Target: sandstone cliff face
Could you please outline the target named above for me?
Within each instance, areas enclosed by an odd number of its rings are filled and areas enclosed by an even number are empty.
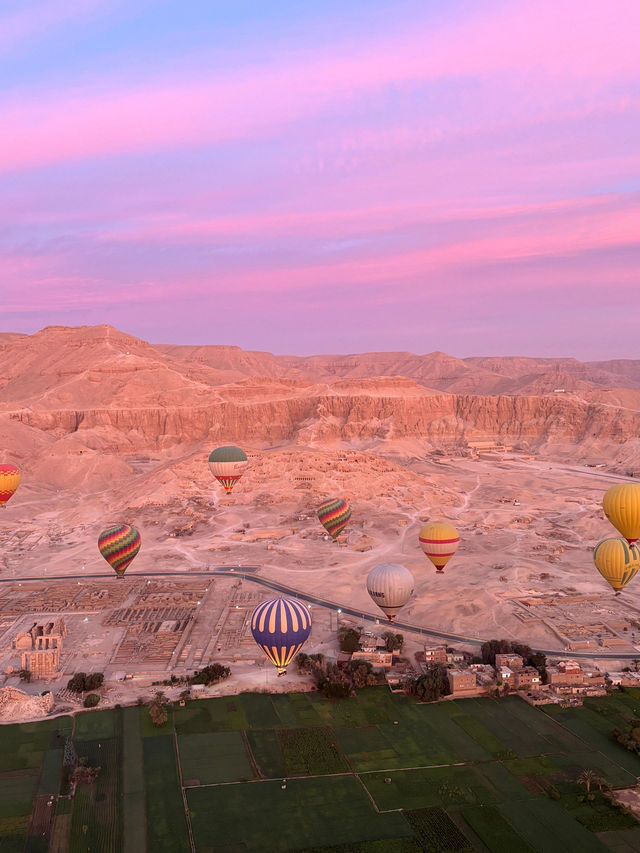
[[[563,397],[492,397],[469,395],[372,396],[367,394],[322,394],[317,396],[292,396],[288,398],[242,402],[212,400],[209,405],[190,406],[66,409],[52,410],[20,409],[4,415],[38,430],[60,434],[73,433],[87,445],[86,434],[98,429],[108,429],[113,449],[140,450],[146,447],[166,447],[176,443],[235,439],[261,444],[305,439],[313,441],[379,439],[413,437],[450,443],[489,437],[513,442],[525,439],[533,444],[558,441],[579,443],[600,438],[619,442],[640,432],[640,413]]]
[[[593,450],[602,441],[609,447],[640,434],[640,414],[634,404],[635,392],[590,391],[612,374],[634,383],[639,362],[617,362],[586,365],[571,359],[457,359],[440,352],[418,357],[409,353],[379,353],[345,356],[277,357],[267,353],[246,353],[234,347],[156,347],[106,326],[71,329],[52,326],[32,336],[4,336],[0,341],[3,368],[0,383],[0,424],[6,437],[43,435],[51,442],[72,434],[88,450],[132,453],[206,441],[244,441],[259,446],[282,442],[313,443],[419,439],[432,444],[463,445],[469,440],[492,438],[536,448],[546,445],[580,445]],[[535,389],[535,395],[496,394],[495,387],[518,384]],[[548,393],[558,380],[583,390],[561,394]],[[446,384],[467,390],[455,394],[437,389]],[[490,393],[476,393],[480,386],[495,389]]]

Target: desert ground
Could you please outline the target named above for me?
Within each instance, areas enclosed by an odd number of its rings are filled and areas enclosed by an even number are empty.
[[[3,343],[7,378],[0,390],[3,461],[15,461],[23,471],[22,487],[0,515],[0,670],[12,684],[21,658],[12,641],[34,623],[64,618],[67,632],[53,689],[60,690],[74,671],[102,671],[113,684],[113,702],[139,695],[141,687],[217,660],[231,665],[233,676],[223,689],[290,689],[300,678],[293,668],[283,680],[270,673],[251,639],[247,620],[258,602],[273,593],[249,579],[211,573],[229,567],[330,603],[312,605],[313,631],[304,650],[335,654],[337,621],[353,621],[381,634],[387,623],[366,592],[365,576],[379,562],[401,562],[415,575],[415,595],[397,618],[417,630],[405,631],[407,656],[438,639],[419,630],[460,635],[459,647],[495,637],[511,638],[564,655],[640,655],[640,589],[632,583],[617,597],[593,567],[591,551],[597,541],[615,533],[601,510],[602,495],[612,483],[627,479],[637,460],[637,439],[623,430],[637,421],[635,379],[624,380],[633,388],[613,394],[600,386],[583,390],[585,369],[577,370],[576,389],[529,396],[531,382],[509,397],[436,391],[401,376],[367,380],[361,357],[355,378],[301,380],[299,366],[279,365],[288,377],[255,378],[254,373],[277,370],[262,354],[220,352],[215,366],[183,347],[182,359],[104,326],[11,338]],[[122,581],[116,578],[96,548],[99,531],[121,521],[138,527],[143,547]],[[453,522],[462,537],[459,551],[440,576],[419,549],[418,530],[428,519]],[[234,443],[245,448],[249,468],[229,496],[212,477],[206,458],[215,446]],[[343,496],[353,508],[348,527],[335,543],[326,535],[314,512],[322,499]],[[485,362],[462,366],[480,383],[488,369]],[[435,359],[433,382],[454,368]],[[530,415],[514,424],[507,419],[524,403]],[[359,611],[360,617],[337,613],[343,606]],[[513,364],[500,368],[513,385]],[[382,369],[372,356],[370,372]],[[198,408],[208,396],[212,409]]]

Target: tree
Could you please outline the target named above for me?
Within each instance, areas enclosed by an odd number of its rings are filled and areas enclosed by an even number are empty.
[[[303,652],[299,652],[295,659],[298,671],[306,673],[310,673],[313,668],[313,663],[310,656]]]
[[[576,781],[579,784],[585,785],[587,794],[591,793],[590,792],[590,788],[592,783],[597,783],[599,777],[594,770],[586,769],[581,772]]]
[[[338,638],[341,651],[348,653],[352,653],[358,650],[360,638],[360,631],[342,625],[338,632]]]
[[[365,665],[366,662],[362,662],[353,669],[353,683],[356,688],[362,688],[366,686],[367,682],[367,677],[372,669],[368,669]]]
[[[230,668],[215,663],[205,667],[201,670],[193,675],[189,680],[191,684],[201,684],[208,685],[212,683],[216,683],[230,676]]]
[[[82,672],[78,672],[72,677],[67,684],[67,689],[73,692],[80,693],[84,692],[85,688],[86,677],[86,673]]]
[[[399,651],[402,649],[404,640],[403,635],[399,633],[398,634],[388,631],[382,635],[382,639],[385,641],[385,645],[387,652]]]
[[[29,683],[32,677],[32,672],[27,669],[21,669],[18,673],[20,680]]]
[[[447,674],[447,669],[441,664],[430,664],[425,673],[412,682],[410,682],[410,692],[417,696],[421,700],[426,702],[435,701],[444,695],[448,695],[450,691]]]
[[[100,701],[100,696],[95,693],[89,693],[84,700],[84,707],[90,708],[98,705]]]
[[[86,676],[85,680],[85,684],[84,691],[90,691],[95,690],[101,687],[104,681],[104,675],[101,673],[91,673]]]
[[[149,706],[149,713],[153,724],[157,727],[161,727],[168,721],[168,715],[164,703],[166,699],[164,695],[161,691],[158,691]]]
[[[102,673],[93,673],[87,674],[83,672],[78,672],[68,682],[67,687],[71,692],[82,693],[91,690],[96,690],[103,684],[104,676]]]

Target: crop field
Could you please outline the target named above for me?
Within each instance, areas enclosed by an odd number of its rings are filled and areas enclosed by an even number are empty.
[[[630,813],[614,804],[615,789],[635,786],[640,770],[640,758],[615,742],[610,731],[640,714],[640,691],[630,690],[587,701],[582,708],[531,707],[515,696],[504,699],[465,699],[424,706],[384,688],[366,688],[355,698],[330,702],[317,694],[252,694],[191,701],[184,707],[173,706],[164,727],[154,726],[145,707],[86,712],[33,724],[0,726],[0,853],[90,853],[121,851],[128,853],[252,853],[395,853],[489,851],[493,853],[552,853],[569,850],[630,852],[640,849],[640,825]],[[99,771],[95,781],[80,783],[70,797],[65,742],[70,734],[78,757]],[[585,769],[597,774],[589,798],[577,779]]]

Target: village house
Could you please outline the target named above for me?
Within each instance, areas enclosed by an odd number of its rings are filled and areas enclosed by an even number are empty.
[[[358,661],[358,660],[370,662],[375,667],[382,667],[387,668],[392,666],[393,662],[393,652],[381,651],[374,648],[366,648],[354,652],[351,656],[351,661]]]
[[[515,681],[513,671],[509,667],[503,666],[496,670],[497,677],[499,681],[510,686],[513,686]]]
[[[506,666],[512,670],[522,669],[523,665],[523,658],[519,655],[511,653],[504,653],[502,654],[496,654],[495,659],[495,663],[496,671]]]
[[[631,687],[636,687],[640,686],[640,673],[634,672],[609,672],[609,679],[614,686]]]
[[[558,685],[566,686],[583,684],[584,678],[584,674],[580,666],[576,661],[570,660],[560,661],[556,666],[552,666],[547,668],[549,683],[552,687]]]
[[[447,674],[449,685],[451,692],[454,697],[477,693],[477,687],[476,676],[474,672],[470,670],[449,670]]]
[[[479,685],[486,686],[495,685],[496,676],[494,668],[488,664],[470,664],[469,670],[475,673],[477,682]]]
[[[533,667],[524,667],[521,669],[517,669],[514,673],[514,685],[517,690],[527,690],[539,688],[541,684],[541,678],[538,670]]]
[[[424,660],[427,665],[438,663],[443,664],[447,664],[447,653],[445,647],[430,647],[424,646]]]

